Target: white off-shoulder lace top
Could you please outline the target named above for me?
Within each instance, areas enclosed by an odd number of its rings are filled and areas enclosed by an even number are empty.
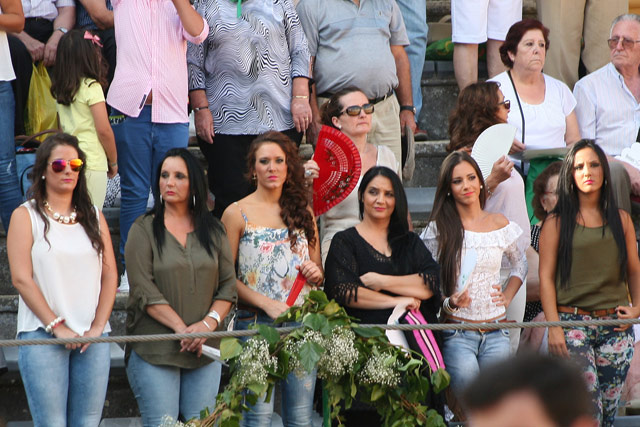
[[[500,283],[500,270],[503,253],[511,264],[511,276],[515,276],[524,281],[527,273],[527,265],[525,253],[518,248],[517,241],[523,230],[515,223],[511,222],[504,227],[490,232],[476,232],[465,230],[461,259],[464,259],[466,252],[472,249],[476,252],[476,262],[467,279],[471,303],[469,307],[459,309],[456,317],[471,320],[485,320],[495,318],[505,313],[505,307],[499,306],[492,302],[491,293],[496,291],[492,286]],[[435,222],[430,222],[421,235],[423,241],[432,254],[438,254],[437,229]]]

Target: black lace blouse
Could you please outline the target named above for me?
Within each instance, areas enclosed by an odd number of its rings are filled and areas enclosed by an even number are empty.
[[[348,314],[359,319],[362,323],[385,324],[394,309],[363,309],[347,307],[351,301],[357,301],[358,293],[358,288],[364,286],[360,279],[361,275],[370,272],[374,272],[385,275],[403,276],[419,273],[425,283],[433,292],[433,297],[423,302],[423,309],[425,304],[429,306],[430,311],[437,312],[440,302],[439,277],[439,267],[429,251],[419,237],[415,234],[410,232],[406,238],[402,255],[399,259],[381,254],[364,239],[360,235],[354,226],[337,234],[333,237],[325,265],[325,290],[330,299],[332,298],[345,307]],[[396,295],[388,292],[381,291],[391,295]]]

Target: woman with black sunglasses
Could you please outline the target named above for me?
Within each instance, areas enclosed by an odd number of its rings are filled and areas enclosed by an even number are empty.
[[[331,126],[341,131],[353,141],[361,157],[361,177],[371,168],[375,166],[384,166],[388,167],[400,175],[400,166],[392,151],[387,146],[377,146],[367,142],[367,135],[371,129],[372,114],[374,114],[374,105],[370,103],[365,94],[359,88],[346,88],[336,93],[323,105],[321,115],[323,125]],[[332,237],[338,232],[354,226],[360,222],[358,203],[358,184],[346,198],[323,215],[321,234],[321,248],[323,260],[326,258],[331,242]],[[306,162],[305,167],[311,174],[312,178],[317,176],[315,162]]]
[[[92,204],[87,188],[84,168],[85,154],[79,149],[77,137],[61,133],[47,138],[38,149],[33,170],[34,183],[28,191],[29,200],[13,212],[7,239],[7,245],[12,281],[20,295],[17,324],[18,339],[42,339],[104,336],[111,330],[108,321],[115,300],[117,271],[109,230],[105,218],[97,207]],[[56,425],[99,425],[107,387],[110,363],[109,343],[95,344],[81,344],[25,346],[19,348],[19,366],[33,420],[35,426]]]

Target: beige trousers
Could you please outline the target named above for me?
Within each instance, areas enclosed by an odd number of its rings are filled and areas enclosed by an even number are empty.
[[[584,49],[582,53],[582,60],[588,73],[592,72],[603,66],[610,61],[609,50],[607,44],[611,23],[618,16],[628,12],[628,0],[536,0],[538,18],[550,31],[550,43],[543,72],[564,82],[572,89],[578,79],[578,71],[581,54],[581,39],[584,38]]]

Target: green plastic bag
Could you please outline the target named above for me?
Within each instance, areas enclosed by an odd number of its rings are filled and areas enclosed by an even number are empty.
[[[42,61],[37,66],[34,64],[30,85],[26,109],[25,122],[26,135],[32,135],[49,129],[53,129],[57,128],[57,119],[56,102],[50,92],[51,82],[47,70]]]

